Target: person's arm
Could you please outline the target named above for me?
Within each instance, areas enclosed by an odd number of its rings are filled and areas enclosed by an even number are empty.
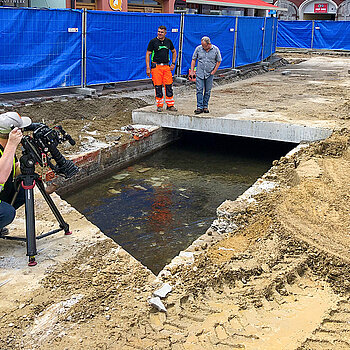
[[[218,69],[222,61],[222,58],[220,50],[216,47],[215,46],[216,52],[216,64],[212,72],[211,71],[211,75],[214,75]]]
[[[221,63],[221,61],[220,61],[218,62],[217,62],[212,72],[211,71],[211,75],[214,75],[218,69]]]
[[[170,66],[170,69],[173,70],[175,68],[177,55],[177,54],[175,47],[172,51],[171,49],[172,55],[172,62]]]
[[[0,159],[0,184],[4,184],[7,180],[11,173],[13,165],[13,161],[17,147],[20,142],[22,138],[22,133],[20,129],[16,128],[14,129],[13,129],[9,135],[9,138],[4,150],[2,157]]]
[[[191,62],[190,75],[194,76],[192,75],[194,75],[194,70],[196,62],[195,58],[194,60],[193,58]]]
[[[193,75],[195,74],[194,71],[197,59],[198,59],[198,47],[197,47],[194,52],[192,56],[191,66],[190,69],[190,75],[194,76]]]
[[[146,73],[149,78],[151,74],[150,63],[150,57],[151,51],[148,51],[147,49],[146,54]]]

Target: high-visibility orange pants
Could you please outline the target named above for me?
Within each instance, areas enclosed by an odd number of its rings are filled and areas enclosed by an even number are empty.
[[[156,65],[156,67],[151,69],[152,77],[153,84],[155,88],[155,96],[157,104],[157,107],[163,107],[163,86],[165,87],[166,103],[168,107],[174,106],[173,90],[172,87],[173,79],[171,71],[168,65],[161,66],[163,65]]]

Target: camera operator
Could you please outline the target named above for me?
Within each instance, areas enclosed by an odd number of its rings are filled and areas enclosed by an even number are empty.
[[[21,141],[23,135],[21,129],[31,125],[31,119],[27,117],[21,118],[19,114],[15,112],[9,112],[0,114],[0,235],[4,235],[8,233],[8,229],[5,227],[13,221],[15,217],[16,211],[20,206],[24,204],[24,189],[21,187],[13,206],[10,204],[16,191],[14,183],[15,176],[19,174],[19,163],[15,155],[17,147]]]

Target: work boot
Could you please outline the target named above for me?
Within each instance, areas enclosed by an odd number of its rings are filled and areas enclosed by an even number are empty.
[[[167,110],[171,111],[176,112],[177,110],[175,106],[167,106]]]
[[[203,110],[199,108],[197,108],[194,112],[195,114],[199,114],[203,113]]]
[[[207,107],[203,109],[204,114],[205,113],[209,113],[209,109]]]
[[[161,107],[157,107],[157,112],[162,112],[163,110],[163,108]]]
[[[0,230],[0,236],[4,236],[9,234],[9,230],[5,227],[1,229]]]

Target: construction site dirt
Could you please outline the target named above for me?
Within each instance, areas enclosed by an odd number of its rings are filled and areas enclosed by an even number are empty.
[[[252,73],[248,79],[221,80],[213,90],[210,105],[211,116],[234,113],[254,120],[276,121],[331,128],[336,130],[328,139],[306,144],[287,156],[274,161],[264,179],[275,185],[240,202],[227,200],[217,209],[222,228],[212,225],[201,245],[194,248],[186,263],[169,266],[156,277],[148,270],[55,194],[53,198],[67,222],[74,226],[73,235],[68,237],[51,236],[43,240],[38,250],[46,259],[33,268],[25,266],[24,245],[11,241],[0,240],[0,349],[174,349],[216,349],[287,350],[350,349],[350,116],[350,57],[340,57],[299,55],[284,53],[287,65],[265,69],[265,74]],[[64,149],[65,154],[78,153],[109,142],[126,142],[131,136],[120,128],[131,123],[131,110],[153,104],[153,90],[113,93],[83,100],[69,99],[20,107],[16,111],[51,126],[60,123],[78,142],[75,148]],[[196,106],[194,85],[175,87],[175,102],[180,113],[192,114]],[[169,283],[173,289],[162,301],[168,312],[161,312],[149,304],[149,297],[164,283]],[[36,212],[38,229],[52,227],[54,220],[42,201],[38,198]],[[23,234],[24,212],[22,208],[11,226],[11,234]]]

